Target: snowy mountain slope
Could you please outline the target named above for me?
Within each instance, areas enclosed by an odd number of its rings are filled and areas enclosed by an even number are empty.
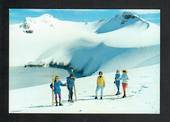
[[[97,23],[97,25],[100,25],[96,31],[96,33],[104,33],[116,30],[121,28],[124,27],[135,24],[136,23],[140,23],[140,24],[143,28],[144,29],[148,29],[149,27],[149,23],[138,16],[130,12],[124,12],[121,14],[117,15],[114,17],[108,20],[102,20]]]
[[[27,25],[28,25],[29,28],[28,29],[31,28],[29,29],[33,29],[33,32],[36,31],[38,32],[45,29],[51,29],[55,30],[56,29],[60,29],[64,28],[66,32],[71,30],[73,31],[75,30],[72,28],[76,27],[76,29],[80,28],[82,28],[78,30],[82,30],[84,26],[85,29],[85,26],[83,22],[76,22],[66,21],[62,21],[56,18],[49,14],[45,14],[43,15],[42,15],[38,17],[28,17],[26,18],[24,23],[20,24],[20,28],[24,30],[25,29],[26,29],[28,28],[24,28],[25,23]],[[65,29],[66,28],[68,29]]]
[[[36,18],[32,18],[26,19],[26,23],[29,25],[29,29],[25,29],[22,25],[24,23],[18,24],[10,25],[10,33],[9,31],[10,37],[9,35],[10,41],[10,56],[11,60],[10,61],[10,65],[13,66],[24,65],[30,61],[34,61],[36,59],[44,52],[48,50],[50,50],[50,48],[54,48],[54,45],[63,45],[61,46],[71,43],[80,38],[86,39],[86,38],[90,39],[94,34],[89,33],[84,27],[84,23],[73,22],[57,20],[56,18],[51,19],[51,16],[50,19],[49,19],[49,15],[43,15],[41,16]],[[27,33],[26,30],[31,30],[34,32],[30,33]],[[44,19],[50,21],[44,23]],[[50,26],[50,24],[53,24],[53,27]]]
[[[151,57],[157,56],[157,58],[155,58],[152,60],[156,62],[151,63],[150,61],[150,65],[152,65],[156,63],[159,63],[160,55],[160,46],[158,45],[150,47],[134,48],[114,48],[107,46],[103,44],[100,44],[92,48],[82,48],[77,51],[73,54],[72,55],[73,57],[70,62],[73,67],[79,70],[81,70],[83,75],[89,75],[100,69],[108,72],[118,68],[132,68],[138,66],[140,66],[141,62],[148,61],[148,62],[153,58]],[[110,70],[107,68],[104,67],[109,67],[110,69]],[[103,67],[105,68],[100,68]]]
[[[106,80],[106,86],[104,89],[104,95],[103,100],[94,100],[94,97],[92,97],[95,93],[96,84],[96,80],[97,76],[95,75],[88,77],[80,78],[76,79],[76,88],[78,101],[72,104],[68,103],[67,100],[68,95],[68,91],[66,87],[62,87],[62,98],[64,106],[60,107],[51,106],[51,90],[49,86],[50,83],[34,87],[24,88],[9,91],[9,112],[12,113],[152,113],[156,114],[160,113],[160,80],[160,64],[140,68],[130,69],[128,71],[129,77],[129,81],[128,85],[127,94],[129,97],[122,99],[119,98],[123,95],[117,96],[108,96],[116,93],[116,88],[113,82],[113,78],[115,70],[111,73],[103,73]],[[30,93],[35,93],[31,95]],[[121,91],[122,93],[122,88]]]
[[[145,26],[144,26],[139,22],[137,22],[133,24],[119,29],[114,31],[106,32],[108,33],[103,33],[98,35],[98,38],[100,38],[100,40],[104,41],[105,44],[109,46],[118,47],[141,47],[155,45],[160,44],[160,27],[157,25],[149,22],[149,28],[145,29],[144,30]]]
[[[90,75],[100,69],[108,72],[114,70],[112,69],[127,68],[131,68],[136,67],[141,65],[145,66],[147,62],[151,65],[155,64],[160,62],[160,45],[151,46],[147,47],[135,48],[122,48],[110,47],[106,45],[103,43],[97,44],[99,45],[92,44],[88,42],[82,41],[83,45],[75,46],[70,46],[72,47],[71,49],[68,45],[65,50],[56,47],[57,48],[52,48],[52,50],[49,50],[38,58],[35,62],[42,62],[49,63],[50,61],[59,62],[64,62],[64,64],[68,64],[68,63],[77,70],[82,73],[82,76],[85,76]],[[104,67],[108,67],[111,69],[105,68],[101,68]],[[57,51],[53,51],[56,49],[57,49]]]
[[[59,44],[55,45],[51,48],[50,48],[42,53],[35,61],[35,62],[39,62],[42,61],[46,63],[49,63],[50,61],[59,62],[64,62],[64,64],[68,64],[73,56],[72,57],[72,53],[77,51],[82,48],[86,47],[87,48],[91,48],[97,44],[89,41],[87,41],[83,39],[77,39],[76,42],[78,43],[72,42],[66,43],[63,45],[64,44]]]
[[[88,23],[64,21],[57,19],[50,15],[46,14],[39,17],[31,18],[26,18],[26,21],[23,23],[14,25],[10,25],[10,62],[10,66],[17,66],[24,65],[30,62],[39,63],[44,63],[48,64],[50,61],[61,62],[65,64],[70,64],[84,75],[89,75],[93,73],[102,67],[107,66],[108,62],[113,62],[112,66],[117,65],[118,69],[121,64],[124,64],[123,60],[121,60],[121,56],[124,56],[128,62],[131,61],[135,64],[125,64],[125,67],[131,68],[137,66],[143,62],[143,65],[148,63],[146,61],[153,60],[152,62],[158,62],[159,57],[160,31],[160,27],[152,23],[146,21],[136,15],[126,12],[121,14],[108,21],[106,20],[102,20],[97,23],[95,22]],[[94,24],[98,29],[102,30],[102,33],[98,33],[94,32]],[[123,25],[119,26],[123,20],[125,21]],[[156,51],[153,47],[158,44]],[[157,58],[151,59],[156,56],[157,54]],[[135,60],[132,61],[133,57]],[[155,54],[150,52],[155,52]]]
[[[159,64],[160,62],[160,54],[159,54],[157,55],[156,55],[152,57],[147,60],[144,61],[139,64],[138,65],[137,67],[147,66],[155,64]]]
[[[108,60],[108,62],[103,63],[99,69],[97,69],[102,71],[109,72],[110,72],[117,69],[126,69],[145,66],[157,64],[161,63],[160,62],[160,45],[156,45],[154,46],[145,47],[137,48],[117,48],[117,50],[123,50],[123,53],[119,53],[114,57],[111,58],[113,59]]]

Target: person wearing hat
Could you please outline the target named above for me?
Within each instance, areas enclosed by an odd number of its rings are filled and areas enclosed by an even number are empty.
[[[99,76],[97,77],[97,81],[96,94],[95,99],[97,99],[97,94],[99,90],[101,91],[101,95],[100,99],[102,99],[103,95],[103,90],[105,86],[105,80],[103,76],[103,72],[99,71]]]
[[[119,89],[120,87],[120,72],[121,71],[117,70],[115,76],[115,81],[114,82],[117,88],[117,92],[116,95],[119,95],[120,93]]]
[[[58,104],[57,95],[59,98],[59,106],[62,106],[61,99],[61,90],[60,86],[66,86],[66,84],[64,84],[59,80],[59,76],[55,76],[54,85],[51,83],[50,86],[53,90],[55,95],[56,106],[58,106]]]
[[[75,80],[74,76],[72,75],[74,74],[70,74],[70,75],[71,76],[67,77],[66,81],[67,79],[67,86],[69,93],[68,98],[68,102],[73,102],[73,91]]]
[[[126,69],[125,71],[124,69],[122,72],[123,73],[120,79],[122,80],[122,84],[123,92],[124,93],[123,98],[126,97],[126,90],[128,83],[128,78],[129,80],[127,73]]]

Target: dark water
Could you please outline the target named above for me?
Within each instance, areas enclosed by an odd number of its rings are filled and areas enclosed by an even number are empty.
[[[26,67],[28,68],[20,67],[10,67],[9,70],[9,87],[10,91],[12,89],[16,89],[21,88],[34,86],[48,83],[50,84],[51,80],[53,75],[57,75],[60,76],[60,79],[65,80],[65,79],[68,75],[68,72],[65,70],[56,68],[52,68],[36,67]]]

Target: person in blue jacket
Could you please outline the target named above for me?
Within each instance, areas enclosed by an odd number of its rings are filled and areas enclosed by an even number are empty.
[[[115,76],[115,81],[114,82],[117,88],[117,92],[116,95],[119,95],[120,93],[120,89],[119,91],[120,85],[120,72],[121,71],[117,70]]]
[[[74,78],[73,74],[69,74],[71,75],[68,77],[67,77],[66,81],[67,79],[67,86],[69,93],[68,98],[68,102],[73,102],[73,90],[75,82],[75,78]]]
[[[56,106],[58,106],[58,104],[57,95],[59,98],[59,106],[62,106],[61,99],[61,90],[60,86],[66,86],[66,84],[64,84],[59,80],[59,76],[55,76],[55,78],[54,83],[51,83],[50,86],[53,90],[55,95]]]

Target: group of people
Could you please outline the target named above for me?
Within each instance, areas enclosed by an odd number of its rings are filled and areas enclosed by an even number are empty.
[[[66,79],[66,83],[62,83],[60,79],[59,80],[59,76],[55,76],[55,77],[54,81],[50,84],[50,86],[52,89],[55,95],[55,99],[56,105],[57,107],[58,105],[58,102],[61,107],[62,106],[61,99],[61,90],[60,86],[67,86],[68,92],[69,90],[68,98],[68,102],[73,102],[73,89],[75,86],[75,78],[73,74],[70,74]],[[122,75],[121,75],[119,70],[117,70],[115,75],[114,76],[114,82],[117,88],[117,93],[114,95],[120,95],[120,82],[122,81],[123,94],[123,98],[126,97],[126,90],[128,82],[128,77],[127,72],[126,70],[122,70]],[[105,79],[103,75],[103,72],[101,71],[99,71],[99,76],[97,78],[97,84],[95,94],[95,99],[99,98],[98,97],[98,93],[99,89],[101,91],[100,98],[101,99],[103,99],[103,90],[105,86]],[[58,101],[58,97],[59,99],[59,103]]]
[[[68,76],[67,78],[67,82],[66,83],[62,83],[60,79],[59,80],[59,76],[55,76],[55,77],[54,81],[50,84],[50,86],[52,89],[55,95],[55,98],[56,106],[58,106],[58,102],[60,107],[61,105],[62,107],[61,98],[61,90],[60,86],[67,86],[69,93],[68,98],[68,102],[73,102],[73,91],[75,79],[76,78],[72,75],[74,74],[70,74],[69,78]],[[59,97],[59,102],[58,101],[57,97],[58,99]]]
[[[120,95],[120,81],[122,80],[123,95],[123,98],[126,97],[126,90],[128,83],[128,78],[129,80],[127,73],[127,71],[126,70],[122,70],[122,75],[121,75],[119,70],[117,70],[115,75],[114,78],[114,82],[117,88],[117,93],[114,95]],[[103,75],[103,72],[99,71],[99,76],[97,78],[97,83],[96,92],[95,99],[97,99],[99,89],[101,91],[100,98],[101,100],[103,97],[103,90],[105,86],[105,79]]]

